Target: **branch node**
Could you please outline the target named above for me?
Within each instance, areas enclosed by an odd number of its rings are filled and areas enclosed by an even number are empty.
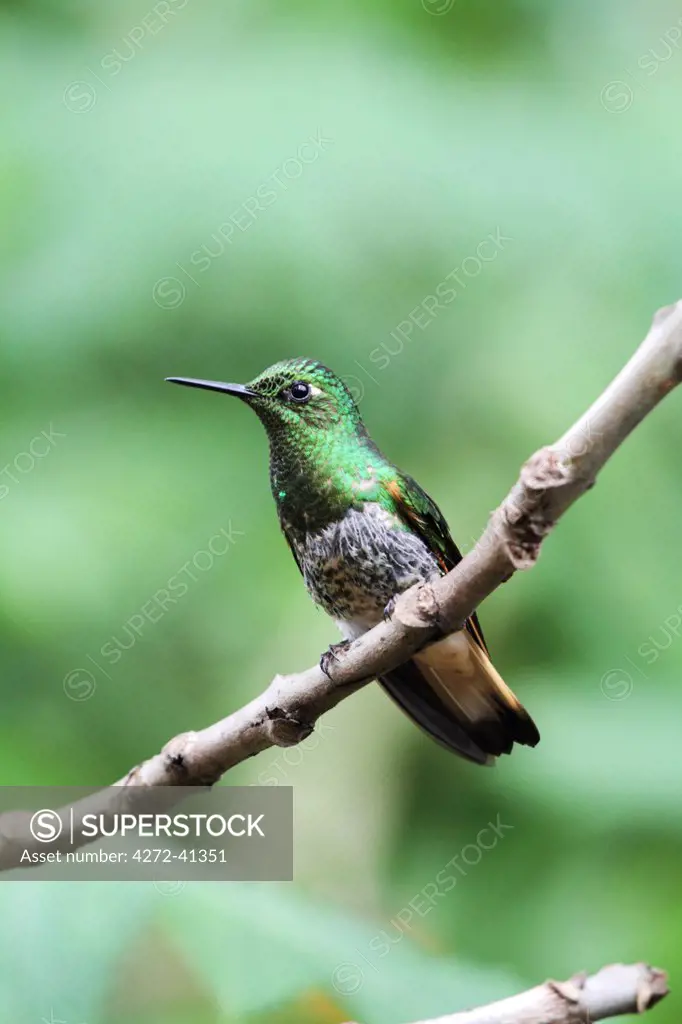
[[[196,743],[198,734],[194,731],[188,731],[173,738],[163,747],[162,753],[168,773],[177,781],[185,781],[191,773],[188,763],[192,748]]]
[[[637,996],[637,1012],[641,1013],[655,1005],[669,993],[666,972],[648,965],[642,965],[645,975],[645,979],[642,984]]]
[[[677,349],[674,353],[672,370],[668,380],[664,381],[661,390],[662,396],[682,381],[682,344],[680,340],[678,329]],[[665,330],[665,322],[673,319],[675,315],[682,312],[682,302],[679,301],[670,305],[661,308],[653,315],[652,330],[657,329]],[[671,337],[675,336],[675,325],[668,323],[668,329]]]
[[[586,972],[580,972],[564,982],[560,982],[550,979],[547,983],[548,987],[568,1003],[579,1005],[581,997],[581,991],[584,987],[587,977]]]
[[[534,566],[538,558],[542,543],[554,524],[553,518],[547,515],[545,507],[548,492],[564,486],[570,475],[570,468],[553,447],[546,446],[533,454],[522,467],[519,482],[512,495],[500,508],[497,514],[501,521],[501,531],[508,558],[515,570],[525,570]]]
[[[508,510],[502,508],[502,518],[506,520],[505,541],[506,554],[514,570],[521,571],[532,568],[538,560],[542,543],[551,528],[539,513],[534,514],[528,511],[513,519]]]
[[[674,314],[679,303],[675,303],[659,308],[654,314],[652,320],[652,325],[657,327],[662,326],[667,319]]]
[[[265,708],[264,728],[269,739],[275,746],[287,747],[297,745],[313,733],[314,727],[311,722],[297,717],[291,713],[278,706]]]
[[[520,479],[523,489],[532,492],[537,501],[543,493],[551,488],[563,486],[568,478],[570,470],[554,448],[550,446],[545,446],[534,453],[521,468]],[[521,515],[525,509],[520,507]]]
[[[412,587],[403,593],[396,599],[392,617],[403,625],[412,628],[420,628],[431,629],[440,625],[440,606],[433,587],[427,583]]]

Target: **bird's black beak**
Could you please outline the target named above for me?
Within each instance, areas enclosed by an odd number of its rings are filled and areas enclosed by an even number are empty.
[[[181,377],[168,377],[165,381],[197,388],[216,391],[238,396],[244,399],[257,396],[257,392],[245,386],[240,384]]]

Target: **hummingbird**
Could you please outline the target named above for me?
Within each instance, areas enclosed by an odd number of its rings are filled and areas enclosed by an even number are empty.
[[[345,646],[391,614],[396,597],[415,584],[430,581],[450,571],[462,558],[440,509],[416,481],[396,467],[371,440],[352,395],[342,379],[322,363],[305,357],[277,362],[245,385],[184,377],[167,377],[168,382],[234,395],[253,409],[265,428],[269,443],[271,488],[282,530],[312,599],[335,621],[344,638],[321,657],[321,666],[329,675],[330,661]],[[476,612],[461,630],[439,639],[413,654],[410,660],[379,677],[379,683],[410,718],[441,745],[474,763],[489,764],[501,753],[511,753],[514,743],[535,746],[540,738],[534,722],[492,664]]]

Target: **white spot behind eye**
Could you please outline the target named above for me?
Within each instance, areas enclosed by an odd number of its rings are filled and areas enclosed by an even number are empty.
[[[309,385],[310,387],[310,396],[315,397],[323,394],[323,390],[313,385]]]

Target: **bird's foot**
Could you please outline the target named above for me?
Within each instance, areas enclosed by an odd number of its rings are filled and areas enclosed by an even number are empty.
[[[392,616],[395,610],[397,599],[397,594],[388,601],[383,611],[383,617],[384,621],[388,621]]]
[[[338,661],[338,656],[348,650],[351,644],[350,639],[345,639],[337,643],[331,644],[327,650],[321,655],[319,664],[322,671],[327,677],[331,679],[330,670],[333,661]]]

